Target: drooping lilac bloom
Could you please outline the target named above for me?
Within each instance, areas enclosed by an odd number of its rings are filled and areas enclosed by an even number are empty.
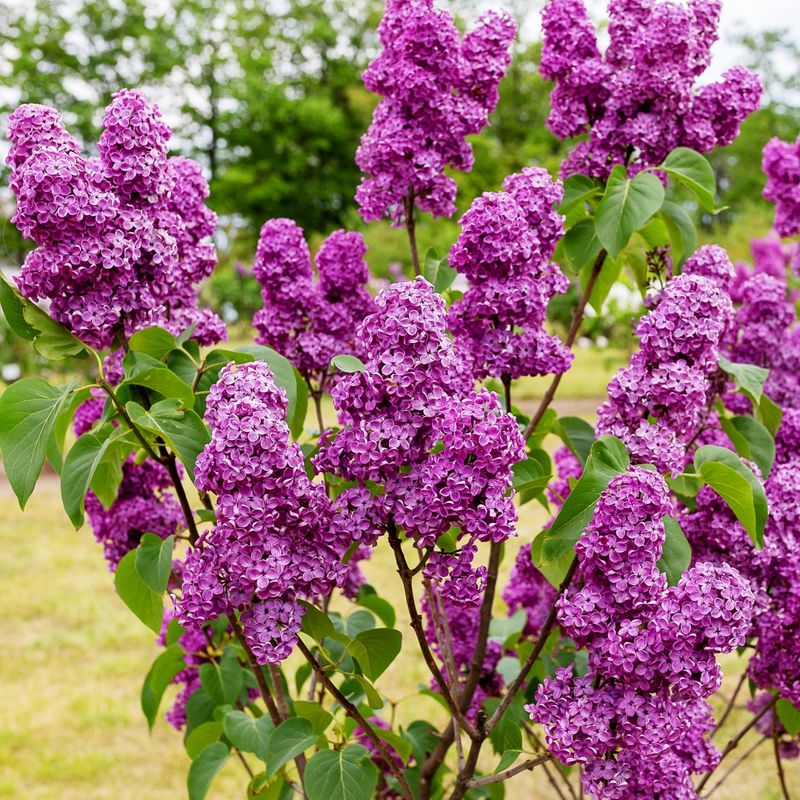
[[[449,312],[448,321],[459,348],[470,362],[476,378],[508,376],[512,378],[565,372],[573,357],[556,337],[547,333],[544,326],[548,303],[553,295],[567,291],[568,281],[550,260],[563,231],[563,218],[555,209],[563,194],[561,183],[552,181],[545,169],[527,168],[523,172],[505,178],[503,192],[488,192],[477,198],[460,221],[462,231],[450,254],[450,265],[466,276],[471,284],[462,299],[455,302]]]
[[[690,777],[693,772],[704,772],[716,766],[719,755],[705,736],[713,727],[712,711],[704,699],[720,687],[721,674],[714,656],[743,644],[751,624],[755,597],[747,580],[727,564],[698,563],[686,572],[677,585],[668,588],[656,565],[664,546],[664,517],[672,508],[666,483],[656,472],[633,466],[627,472],[612,479],[598,500],[593,518],[576,547],[579,569],[575,585],[558,600],[558,619],[564,633],[589,651],[589,674],[577,678],[571,666],[559,670],[539,687],[534,704],[526,707],[534,720],[543,725],[549,749],[565,764],[581,764],[584,789],[590,798],[629,800],[645,797],[696,798]]]
[[[561,167],[564,175],[579,173],[606,179],[615,165],[626,165],[632,173],[661,163],[669,152],[680,145],[704,152],[731,142],[737,136],[741,122],[760,105],[761,86],[757,75],[737,65],[725,73],[720,81],[697,88],[696,83],[710,63],[710,49],[716,38],[721,0],[689,0],[687,5],[658,0],[610,0],[609,46],[602,55],[583,0],[550,0],[543,12],[544,39],[540,69],[542,76],[554,82],[548,126],[561,140],[586,134],[589,138],[577,144]]]
[[[38,247],[29,254],[17,279],[21,292],[32,300],[50,299],[50,314],[94,348],[107,348],[119,335],[127,335],[150,325],[163,325],[177,334],[195,324],[193,336],[202,343],[216,342],[225,335],[224,325],[209,312],[198,310],[196,284],[210,274],[215,262],[215,250],[208,240],[216,228],[216,217],[203,203],[209,191],[198,165],[183,158],[169,159],[167,151],[171,130],[165,125],[156,106],[149,104],[140,92],[125,90],[116,93],[103,119],[103,131],[98,144],[99,158],[85,158],[53,108],[23,104],[10,116],[8,135],[12,144],[7,161],[12,170],[10,184],[18,199],[13,221]]]
[[[733,267],[724,249],[708,244],[698,250],[685,264],[681,275],[672,278],[657,296],[651,309],[638,323],[635,329],[641,347],[609,383],[607,400],[598,411],[597,434],[611,434],[623,439],[634,463],[653,463],[662,471],[680,472],[683,467],[687,444],[697,431],[706,407],[710,378],[716,371],[720,344],[729,326],[733,311],[727,289],[734,275]]]
[[[213,437],[198,458],[195,472],[197,488],[217,494],[217,521],[212,531],[204,533],[188,554],[184,565],[182,595],[177,607],[182,624],[203,624],[223,614],[240,613],[245,637],[259,663],[277,663],[285,659],[293,649],[304,611],[297,600],[323,597],[344,580],[346,568],[341,559],[348,545],[330,534],[331,508],[323,485],[309,480],[303,456],[298,444],[291,442],[285,415],[288,401],[285,391],[275,385],[271,369],[262,361],[224,367],[208,397],[206,416]]]
[[[426,566],[425,575],[437,585],[444,596],[466,603],[478,602],[483,588],[484,572],[471,566],[479,541],[502,541],[513,535],[516,518],[511,487],[513,465],[524,457],[524,445],[515,420],[503,412],[496,396],[486,391],[471,391],[472,382],[447,335],[444,302],[424,278],[386,288],[376,299],[377,311],[362,322],[357,335],[363,346],[365,370],[343,376],[331,392],[343,428],[334,437],[324,438],[314,462],[316,467],[360,484],[346,490],[336,499],[335,530],[351,530],[354,540],[371,544],[387,526],[400,526],[419,548],[433,547],[451,528],[459,531],[455,551],[434,551]],[[370,492],[367,482],[381,485],[382,491]]]
[[[499,99],[497,87],[510,62],[509,47],[517,29],[509,16],[488,11],[462,40],[450,13],[434,8],[433,0],[388,0],[379,30],[383,51],[369,66],[363,76],[366,88],[382,96],[356,154],[356,162],[365,175],[356,193],[361,215],[367,222],[389,216],[395,224],[403,224],[409,201],[436,216],[452,216],[457,185],[445,172],[445,166],[468,172],[473,166],[472,148],[465,137],[480,132]]]

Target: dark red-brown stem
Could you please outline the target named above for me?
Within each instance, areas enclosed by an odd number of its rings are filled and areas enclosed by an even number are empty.
[[[711,736],[718,732],[725,722],[732,711],[741,689],[747,679],[747,672],[745,671],[741,676],[729,701],[723,713],[711,733]]]
[[[555,625],[557,618],[557,611],[556,600],[564,593],[571,583],[577,571],[578,565],[577,559],[573,558],[569,568],[560,586],[559,590],[548,615],[531,652],[526,659],[518,675],[510,685],[501,702],[486,724],[487,731],[491,731],[500,719],[518,691],[526,680],[531,669],[540,656],[546,642]]]
[[[607,254],[605,250],[601,250],[594,263],[586,286],[574,310],[569,330],[564,344],[568,349],[572,348],[579,332],[586,306],[590,299],[593,290],[601,271]],[[549,386],[541,400],[534,414],[524,432],[524,436],[527,441],[538,425],[552,402],[564,373],[554,375]]]
[[[422,618],[418,610],[414,594],[412,577],[395,524],[390,520],[387,530],[390,545],[394,553],[398,571],[403,586],[407,609],[410,616],[410,622],[427,667],[433,676],[442,695],[451,711],[458,719],[460,725],[471,737],[475,734],[472,727],[463,716],[447,682],[442,673],[430,648],[425,632]]]
[[[275,726],[279,725],[282,720],[277,706],[272,696],[272,694],[263,672],[247,642],[240,624],[233,613],[230,617],[232,627],[237,638],[244,650],[250,664],[269,714],[271,719]]]
[[[404,207],[407,233],[409,242],[415,276],[421,276],[421,272],[416,239],[415,226],[415,197],[414,190],[412,187],[404,201]]]
[[[346,698],[328,676],[321,664],[317,661],[303,641],[298,639],[298,648],[309,663],[319,680],[342,707],[348,715],[360,725],[376,749],[379,755],[398,783],[405,800],[413,800],[414,796],[403,771],[389,752],[384,742],[376,733],[374,729],[359,711],[357,707]]]
[[[513,767],[495,774],[481,778],[469,781],[468,788],[477,788],[504,781],[516,775],[526,771],[530,771],[539,766],[544,764],[552,758],[549,754],[529,759]]]
[[[782,793],[784,800],[791,800],[787,784],[780,753],[780,745],[778,729],[778,717],[777,713],[773,713],[772,718],[772,737],[773,749],[776,765],[778,775]]]

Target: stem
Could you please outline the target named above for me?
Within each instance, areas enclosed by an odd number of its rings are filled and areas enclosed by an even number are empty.
[[[778,719],[777,714],[773,712],[772,719],[772,738],[774,755],[781,789],[784,800],[791,800],[787,785],[779,749],[779,737],[777,725]]]
[[[601,271],[607,254],[604,248],[598,255],[595,261],[586,286],[574,310],[569,330],[564,344],[568,349],[572,348],[576,339],[582,322],[585,309]],[[554,397],[564,373],[559,373],[553,376],[551,383],[541,400],[539,406],[525,430],[524,435],[526,441],[537,427]]]
[[[531,669],[540,655],[557,619],[557,608],[556,603],[559,597],[567,590],[577,571],[578,561],[574,557],[564,578],[545,622],[531,652],[524,663],[519,673],[512,683],[495,711],[486,724],[487,731],[491,731],[510,704],[517,692],[525,681]]]
[[[461,710],[464,714],[469,707],[476,691],[484,665],[487,647],[488,637],[502,548],[502,543],[492,542],[488,561],[486,586],[480,612],[476,644],[470,668],[461,696]]]
[[[450,687],[444,677],[431,651],[425,633],[421,617],[417,607],[414,595],[411,572],[402,550],[402,546],[394,522],[390,519],[387,529],[390,545],[394,553],[399,575],[403,585],[407,608],[410,616],[411,626],[415,634],[426,665],[433,676],[450,710],[470,737],[474,737],[474,729],[463,716],[460,710],[459,705],[452,696]]]
[[[246,760],[244,756],[239,749],[235,748],[234,747],[234,751],[251,779],[254,777],[254,773]]]
[[[282,680],[279,669],[272,663],[268,667],[272,683],[278,710],[282,719],[288,718],[289,712],[286,697],[283,688]]]
[[[540,765],[544,764],[553,757],[548,754],[530,759],[504,771],[485,777],[469,781],[468,788],[476,788],[504,781],[524,771],[530,771]]]
[[[760,746],[770,739],[765,736],[750,747],[738,758],[704,797],[706,800],[712,796],[716,791],[733,772],[739,766]]]
[[[104,377],[100,377],[98,381],[99,385],[109,396],[114,406],[127,426],[133,433],[147,454],[154,460],[161,463],[161,457],[154,451],[141,432],[134,424],[124,407],[119,400],[110,384],[106,381]]]
[[[414,796],[403,771],[389,753],[383,741],[359,711],[340,691],[327,675],[322,665],[318,662],[302,640],[298,639],[297,646],[317,675],[319,680],[344,709],[346,713],[360,725],[376,749],[381,758],[398,782],[402,793],[405,800],[413,800]]]
[[[745,727],[730,740],[721,753],[717,766],[706,774],[697,786],[697,793],[699,794],[711,776],[730,752],[736,748],[741,740],[757,723],[765,714],[773,708],[779,699],[779,695],[775,695],[768,704],[763,707],[749,722]]]
[[[238,619],[232,614],[230,618],[232,627],[236,636],[246,653],[271,719],[275,726],[279,725],[281,721],[280,715],[262,670],[247,642]]]
[[[477,717],[477,735],[473,740],[463,768],[459,771],[454,789],[449,800],[462,800],[470,786],[470,776],[474,774],[478,758],[482,744],[486,736],[484,725],[485,719],[482,711],[479,711]]]
[[[737,697],[747,678],[747,672],[745,671],[741,676],[739,681],[722,715],[709,736],[713,737],[723,725],[734,708]]]
[[[512,406],[511,393],[511,379],[510,375],[504,373],[501,377],[501,381],[504,388],[505,402],[506,412],[511,413]]]
[[[168,471],[186,521],[189,532],[189,541],[193,546],[197,542],[199,535],[193,512],[178,472],[176,461],[174,454],[164,452],[162,462]]]
[[[411,188],[404,202],[406,221],[406,227],[410,248],[415,276],[421,276],[421,272],[417,246],[415,228],[415,198],[414,189]]]

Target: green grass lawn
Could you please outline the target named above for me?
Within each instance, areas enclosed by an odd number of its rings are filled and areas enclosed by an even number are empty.
[[[188,763],[179,735],[160,719],[151,736],[137,704],[141,682],[157,650],[153,635],[129,613],[115,594],[111,576],[87,528],[74,533],[60,507],[57,482],[50,476],[39,486],[23,515],[5,483],[0,486],[3,513],[0,523],[0,606],[3,610],[3,640],[6,652],[0,663],[0,797],[11,800],[174,800],[185,797],[184,779]],[[401,626],[408,648],[378,683],[396,706],[397,721],[404,722],[439,713],[434,701],[415,698],[415,687],[427,681],[418,659],[414,659],[406,617],[400,612]],[[749,766],[742,766],[724,788],[713,795],[718,800],[779,800],[771,752],[767,745],[758,750]],[[397,582],[387,550],[381,547],[366,568],[370,580],[401,609]],[[208,794],[211,800],[244,797],[244,775],[239,764],[231,761]],[[552,797],[540,773],[520,775],[508,785],[507,797],[516,800]],[[543,522],[542,512],[530,505],[523,508],[519,540],[510,544],[503,568],[506,574],[519,542],[533,537]],[[746,712],[736,712],[718,740],[722,744],[748,717]],[[792,788],[800,794],[800,767],[794,762],[786,766]],[[725,689],[735,682],[736,657],[724,660],[731,669]],[[487,769],[496,762],[490,754],[483,765]],[[750,733],[744,745],[756,739]]]

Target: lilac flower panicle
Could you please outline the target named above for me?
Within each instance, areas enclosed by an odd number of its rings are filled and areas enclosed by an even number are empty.
[[[462,298],[454,303],[448,314],[448,323],[456,339],[457,346],[471,364],[476,378],[551,374],[567,371],[573,356],[556,338],[545,331],[544,324],[548,303],[553,295],[567,291],[568,281],[550,259],[563,232],[563,217],[554,209],[564,195],[561,184],[551,180],[545,169],[527,167],[523,172],[506,178],[503,193],[486,193],[476,199],[460,221],[462,231],[450,254],[450,264],[469,279],[470,286]]]
[[[276,386],[270,369],[264,362],[225,366],[208,396],[206,419],[212,431],[211,440],[197,459],[195,475],[198,489],[217,494],[217,523],[211,531],[204,533],[185,561],[182,596],[177,606],[181,624],[202,624],[239,610],[245,637],[259,663],[277,663],[285,659],[293,649],[304,611],[297,601],[319,599],[344,582],[347,570],[341,559],[350,542],[330,535],[332,510],[323,485],[311,481],[306,472],[303,454],[297,444],[292,442],[285,416],[288,400],[284,389]]]
[[[656,565],[664,544],[664,516],[673,509],[664,478],[650,470],[634,466],[611,480],[597,502],[593,519],[575,547],[579,565],[577,581],[556,603],[562,631],[588,650],[589,674],[578,678],[571,667],[560,669],[538,688],[535,703],[526,707],[534,720],[543,726],[549,750],[565,764],[581,764],[584,789],[589,797],[628,800],[645,797],[696,798],[690,774],[712,770],[720,757],[706,736],[713,730],[713,716],[705,698],[718,689],[722,678],[714,657],[743,644],[752,622],[755,597],[748,580],[727,564],[696,563],[670,588]]]
[[[475,391],[447,333],[444,301],[424,278],[392,285],[376,297],[376,312],[364,319],[355,335],[362,345],[365,370],[342,376],[331,392],[343,428],[333,437],[323,438],[314,466],[359,484],[345,491],[335,502],[334,529],[349,530],[356,541],[371,545],[386,526],[399,525],[419,548],[431,547],[451,529],[458,530],[456,552],[434,552],[424,572],[444,598],[468,604],[478,602],[485,582],[485,573],[472,565],[479,541],[503,541],[514,534],[516,518],[511,487],[513,465],[524,457],[524,444],[515,419],[504,413],[496,396],[485,390]],[[373,494],[365,485],[371,481],[383,489]]]
[[[432,0],[388,0],[379,30],[383,51],[368,67],[363,76],[366,88],[382,96],[356,154],[356,162],[365,175],[356,193],[361,215],[367,222],[389,216],[395,224],[401,224],[409,210],[408,201],[436,216],[450,216],[455,210],[456,183],[444,171],[446,167],[469,172],[473,161],[472,149],[465,137],[480,132],[498,101],[498,85],[510,62],[509,48],[517,29],[509,16],[490,11],[482,15],[472,31],[462,39],[449,12],[434,8]]]
[[[705,245],[685,262],[682,274],[672,278],[654,299],[650,311],[641,318],[634,329],[641,347],[608,384],[608,399],[598,410],[597,434],[612,434],[623,440],[635,463],[652,463],[660,470],[676,474],[683,469],[687,445],[698,431],[705,414],[711,378],[715,375],[720,348],[733,317],[733,309],[727,289],[733,281],[734,269],[725,251],[717,246]]]
[[[367,248],[362,235],[356,232],[335,231],[323,243],[316,257],[319,280],[314,282],[311,256],[301,228],[291,220],[280,218],[267,221],[261,229],[253,271],[262,286],[263,308],[256,313],[253,322],[258,331],[257,342],[273,347],[289,359],[303,375],[321,385],[328,380],[327,372],[332,357],[342,354],[359,354],[360,348],[355,333],[358,324],[374,310],[374,301],[366,289],[369,272],[364,256]]]
[[[224,323],[208,311],[198,309],[196,284],[211,273],[217,257],[209,237],[214,234],[216,217],[203,203],[209,191],[198,165],[186,159],[168,159],[167,150],[171,130],[165,125],[156,106],[149,104],[140,92],[125,90],[117,93],[107,109],[98,146],[99,158],[86,158],[64,128],[57,111],[43,106],[21,105],[9,119],[11,187],[18,199],[13,220],[22,233],[39,246],[28,254],[17,280],[21,293],[34,301],[50,300],[50,314],[88,344],[101,349],[110,346],[119,334],[129,335],[150,325],[162,325],[177,334],[197,323],[193,336],[205,345],[225,337]]]
[[[764,191],[764,196],[775,204],[775,219],[774,226],[779,235],[784,237],[793,236],[800,233],[800,136],[794,144],[774,138],[769,141],[763,151],[763,169],[767,176],[767,181]]]
[[[697,88],[695,83],[710,64],[710,48],[716,39],[721,0],[691,0],[685,5],[659,0],[612,0],[609,4],[609,44],[604,54],[599,51],[596,32],[582,0],[550,0],[542,14],[544,36],[540,69],[542,76],[554,82],[548,126],[561,140],[588,134],[588,139],[578,142],[562,166],[563,175],[583,174],[606,179],[616,164],[627,165],[630,174],[661,163],[670,151],[681,145],[703,152],[732,143],[743,120],[760,106],[761,86],[757,75],[737,65],[725,73],[719,81]]]

